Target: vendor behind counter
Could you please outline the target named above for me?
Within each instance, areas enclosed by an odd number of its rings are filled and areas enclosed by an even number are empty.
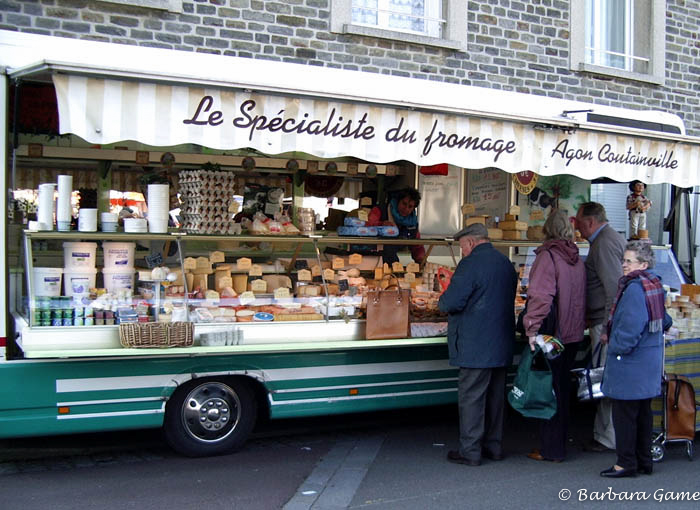
[[[373,207],[369,215],[368,226],[377,225],[393,225],[399,227],[399,237],[407,239],[420,239],[418,218],[416,210],[421,200],[421,195],[416,189],[408,187],[389,194],[388,201],[384,204]],[[383,262],[390,264],[399,261],[398,252],[407,248],[407,246],[395,245],[385,245],[382,252]],[[409,246],[413,260],[418,263],[422,263],[425,257],[425,248],[420,245]]]

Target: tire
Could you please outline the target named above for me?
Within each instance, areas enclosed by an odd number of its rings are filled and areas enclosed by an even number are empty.
[[[665,453],[665,449],[663,445],[659,442],[654,441],[651,446],[651,454],[653,462],[660,462],[663,460]]]
[[[191,457],[200,457],[218,455],[231,452],[240,448],[248,438],[254,427],[257,415],[257,404],[251,384],[243,378],[230,378],[212,379],[194,379],[178,388],[166,405],[164,432],[166,440],[171,447],[180,454]]]

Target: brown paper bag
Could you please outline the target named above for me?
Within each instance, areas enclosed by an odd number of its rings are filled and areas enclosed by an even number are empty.
[[[410,337],[409,322],[410,289],[400,289],[396,286],[392,286],[384,290],[372,290],[367,293],[366,334],[366,339],[383,339],[406,338]]]

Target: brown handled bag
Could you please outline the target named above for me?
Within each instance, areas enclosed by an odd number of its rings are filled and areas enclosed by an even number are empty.
[[[409,313],[410,289],[401,289],[396,285],[392,285],[383,290],[372,290],[367,293],[366,334],[366,339],[383,339],[406,338],[410,337],[409,326]]]

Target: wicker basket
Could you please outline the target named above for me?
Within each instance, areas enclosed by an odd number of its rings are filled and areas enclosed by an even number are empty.
[[[175,322],[169,323],[157,322],[155,323],[146,323],[120,324],[119,328],[120,342],[123,347],[130,348],[158,348],[181,347],[188,347],[193,345],[194,337],[194,327],[193,323],[187,322]]]

